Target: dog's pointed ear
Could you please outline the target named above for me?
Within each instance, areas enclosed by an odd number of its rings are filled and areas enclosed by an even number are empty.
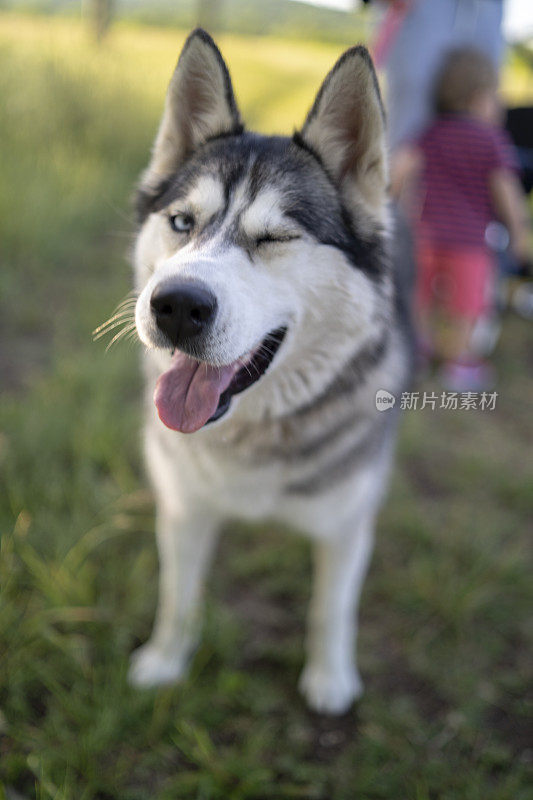
[[[209,138],[242,131],[242,125],[235,99],[228,69],[213,39],[203,29],[197,29],[188,36],[167,90],[164,112],[154,144],[150,163],[142,178],[142,191],[153,191],[173,174],[186,157]]]
[[[385,137],[385,117],[378,84],[371,58],[366,48],[362,46],[355,46],[344,53],[324,80],[301,131],[295,135],[296,141],[312,150],[319,158],[330,177],[339,188],[348,205],[359,198],[378,213],[385,203],[388,178]]]

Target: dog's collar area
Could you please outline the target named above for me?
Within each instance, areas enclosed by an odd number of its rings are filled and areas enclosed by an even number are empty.
[[[238,371],[228,387],[221,395],[216,411],[209,419],[206,424],[217,421],[229,410],[233,396],[242,392],[259,380],[271,364],[287,332],[287,327],[280,327],[267,335],[256,350],[250,361]]]

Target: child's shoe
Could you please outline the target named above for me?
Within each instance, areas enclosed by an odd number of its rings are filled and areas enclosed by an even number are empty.
[[[444,388],[449,391],[460,392],[480,392],[489,390],[493,388],[495,384],[495,373],[493,368],[487,363],[483,361],[448,361],[442,367],[439,375],[440,381]]]

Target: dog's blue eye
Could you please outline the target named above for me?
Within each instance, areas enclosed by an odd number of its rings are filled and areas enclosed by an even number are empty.
[[[179,213],[169,217],[169,221],[172,229],[179,233],[186,233],[191,231],[194,226],[194,219],[191,214]]]

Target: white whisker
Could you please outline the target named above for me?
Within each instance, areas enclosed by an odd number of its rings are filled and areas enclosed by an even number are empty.
[[[96,341],[119,326],[125,325],[127,331],[131,330],[131,325],[134,325],[134,317],[135,307],[137,300],[137,292],[133,291],[128,294],[116,307],[112,315],[92,332],[93,340]],[[108,347],[119,338],[119,334],[117,334]]]
[[[135,327],[135,323],[131,323],[120,330],[111,340],[106,347],[106,353],[111,348],[113,344],[119,340],[120,338],[133,331]]]
[[[244,362],[243,359],[239,359],[239,362],[246,371],[251,379],[253,376],[249,368],[249,366],[250,362]]]
[[[93,331],[93,339],[96,340],[100,338],[107,333],[118,326],[128,322],[133,322],[134,318],[131,313],[120,315],[120,318],[113,318],[108,321]]]

